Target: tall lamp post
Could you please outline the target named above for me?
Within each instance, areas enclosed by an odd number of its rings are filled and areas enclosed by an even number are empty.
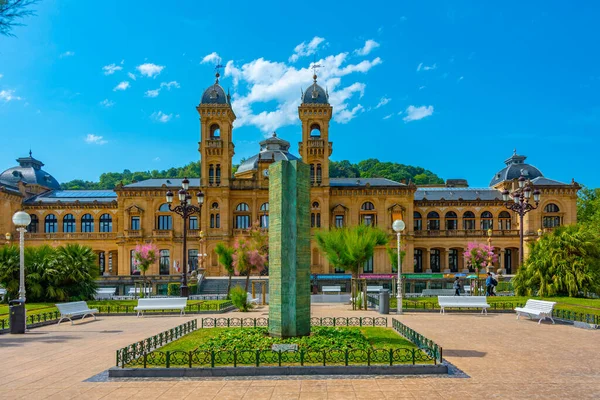
[[[404,221],[400,220],[395,220],[392,225],[393,230],[397,233],[397,253],[398,257],[397,274],[397,314],[401,315],[403,313],[402,294],[402,281],[401,268],[402,264],[401,249],[401,232],[405,229],[405,225]]]
[[[493,232],[491,228],[487,230],[487,232],[488,240],[487,238],[489,248],[492,249],[492,244],[491,246]],[[493,270],[492,260],[492,256],[490,255],[488,255],[488,261],[487,268],[487,272],[491,272],[492,268]]]
[[[511,194],[506,189],[502,193],[503,199],[506,208],[515,212],[519,215],[520,254],[519,252],[520,260],[520,266],[522,266],[524,262],[524,234],[523,223],[524,215],[538,207],[540,199],[540,192],[538,189],[532,190],[530,183],[526,185],[526,179],[524,176],[520,176],[518,180],[519,188]],[[533,191],[533,198],[535,205],[530,203],[532,193]],[[512,197],[513,203],[509,202]]]
[[[199,206],[195,206],[191,204],[191,199],[192,197],[188,191],[189,187],[189,180],[185,177],[182,181],[182,188],[178,192],[180,204],[174,207],[172,205],[174,194],[169,190],[166,194],[166,199],[169,206],[169,210],[179,215],[183,218],[183,264],[180,291],[180,297],[188,297],[187,276],[187,222],[189,217],[194,214],[200,214],[202,205],[204,201],[204,194],[199,190],[196,195]]]
[[[26,300],[25,282],[24,275],[24,234],[27,230],[27,226],[31,223],[31,218],[29,214],[23,211],[18,211],[13,215],[12,219],[13,223],[17,226],[17,231],[19,232],[20,242],[20,276],[19,295],[19,299],[24,303]]]

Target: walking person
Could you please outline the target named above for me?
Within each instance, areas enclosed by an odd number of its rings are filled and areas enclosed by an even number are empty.
[[[492,281],[493,280],[492,276],[490,272],[488,272],[487,275],[486,282],[485,280],[486,288],[486,296],[492,296],[492,292],[493,288]]]
[[[461,287],[460,282],[458,277],[456,277],[454,283],[453,282],[453,287],[455,291],[455,296],[460,296],[460,291]]]

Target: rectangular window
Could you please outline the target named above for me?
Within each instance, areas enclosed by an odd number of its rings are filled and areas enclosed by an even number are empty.
[[[464,229],[467,230],[474,230],[475,228],[475,220],[473,219],[466,219],[463,221],[464,225]]]
[[[81,228],[82,232],[86,233],[90,233],[94,231],[94,224],[93,220],[82,220]]]
[[[543,219],[543,227],[546,228],[550,228],[559,227],[561,224],[560,216],[544,216]]]
[[[248,229],[250,226],[250,216],[248,215],[239,215],[237,216],[236,217],[236,229]]]
[[[440,221],[436,219],[432,219],[427,221],[427,225],[428,230],[436,231],[440,230]]]
[[[268,229],[269,225],[269,216],[267,215],[262,215],[260,218],[260,227]]]
[[[100,232],[109,233],[107,232],[112,232],[112,221],[107,221],[109,220],[102,221],[102,218],[100,221]]]
[[[446,220],[446,229],[449,230],[456,230],[457,228],[457,220],[455,219],[450,219]]]
[[[373,273],[373,256],[371,256],[370,259],[365,262],[363,266],[363,273]]]
[[[455,249],[451,249],[449,250],[448,259],[448,265],[451,272],[458,272],[458,251]]]
[[[342,215],[336,215],[335,218],[335,224],[336,228],[343,228],[344,226],[344,216]]]
[[[188,271],[190,272],[198,269],[198,250],[196,249],[188,249]]]
[[[135,250],[131,250],[130,253],[130,274],[133,275],[139,275],[140,273],[139,269],[138,268],[135,264],[135,258],[134,253],[135,255]]]
[[[63,225],[63,232],[67,233],[71,233],[75,232],[75,224],[74,220],[72,221],[64,222]]]
[[[198,228],[198,217],[196,216],[190,216],[189,219],[189,229],[192,230],[197,230]]]
[[[158,230],[171,230],[172,228],[172,217],[169,215],[159,215],[158,218]]]
[[[484,230],[493,229],[493,220],[489,219],[482,219],[481,222],[481,229]]]
[[[363,224],[367,226],[374,226],[375,224],[375,215],[373,214],[366,214],[362,215]]]
[[[215,228],[215,216],[216,215],[212,214],[210,216],[210,228]]]
[[[414,231],[421,231],[422,229],[422,220],[420,219],[415,219],[414,222]]]
[[[130,230],[140,230],[140,217],[138,216],[132,216],[130,222]]]
[[[159,269],[159,274],[162,275],[169,275],[170,271],[170,254],[169,250],[160,250]]]
[[[99,271],[100,275],[103,275],[105,271],[105,254],[104,252],[100,252],[99,255]]]
[[[216,214],[215,221],[215,228],[220,228],[220,214]]]

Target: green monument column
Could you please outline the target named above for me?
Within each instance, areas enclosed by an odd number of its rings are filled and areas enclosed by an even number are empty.
[[[271,165],[269,169],[269,332],[272,337],[290,337],[310,335],[310,212],[309,207],[310,199],[309,166],[299,161],[281,161]]]

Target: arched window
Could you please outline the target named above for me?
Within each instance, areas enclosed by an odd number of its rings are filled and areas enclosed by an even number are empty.
[[[215,179],[215,168],[213,164],[210,164],[209,167],[209,185],[213,186]]]
[[[250,211],[249,207],[247,203],[239,203],[236,207],[235,212],[234,219],[235,217],[234,224],[234,229],[246,229],[250,228],[250,216],[249,211]]]
[[[221,139],[220,128],[218,124],[212,124],[210,128],[210,139],[213,140]]]
[[[218,202],[213,202],[211,205],[211,209],[219,209],[219,205]]]
[[[439,231],[440,229],[440,218],[438,213],[434,211],[432,211],[428,213],[427,218],[427,230],[432,231]]]
[[[415,211],[413,214],[414,224],[414,231],[421,231],[422,229],[422,217],[420,213]]]
[[[112,232],[112,216],[109,214],[104,214],[100,216],[100,232]]]
[[[28,232],[32,233],[36,233],[38,232],[39,222],[38,216],[34,214],[30,214],[31,219],[31,223],[30,224],[27,228]]]
[[[310,130],[310,137],[313,138],[320,138],[321,136],[321,130],[319,124],[315,124],[312,124]]]
[[[375,208],[374,204],[372,202],[366,201],[368,202],[364,202],[361,206],[361,223],[367,226],[375,226],[376,224],[376,213],[374,212]]]
[[[311,216],[311,228],[320,228],[321,226],[321,213],[317,210],[320,210],[320,204],[316,201],[315,200],[312,204],[313,213],[312,211]]]
[[[56,233],[57,231],[57,224],[58,222],[56,216],[53,214],[48,214],[45,218],[45,227],[44,232],[47,233]]]
[[[414,272],[417,273],[422,273],[423,271],[423,253],[421,249],[415,249],[414,252]]]
[[[316,201],[315,200],[312,204],[312,208],[315,209],[319,209],[320,207],[319,203]]]
[[[160,253],[159,264],[159,274],[162,275],[169,275],[170,269],[170,251],[168,250],[160,250],[159,255]]]
[[[310,180],[312,186],[315,182],[315,164],[310,164]]]
[[[446,230],[457,230],[458,228],[458,218],[456,213],[452,211],[450,211],[445,214],[446,226]]]
[[[220,213],[216,212],[218,213],[211,213],[210,216],[210,228],[220,228]]]
[[[475,215],[472,211],[468,211],[463,214],[463,229],[466,230],[475,230]]]
[[[220,164],[217,164],[216,167],[216,174],[215,172],[216,184],[218,186],[220,186],[221,180],[221,168]]]
[[[76,223],[74,216],[71,214],[66,214],[63,218],[63,232],[68,233],[74,233],[75,231],[75,221]]]
[[[269,226],[269,213],[268,215],[269,208],[269,204],[270,203],[266,202],[260,206],[260,227],[263,228],[268,228]]]
[[[544,213],[543,217],[542,224],[544,228],[554,228],[560,226],[562,222],[562,217],[558,214],[560,211],[559,207],[553,203],[548,203],[544,208]]]
[[[172,215],[168,214],[158,214],[156,222],[156,230],[173,230],[172,221]],[[159,207],[158,213],[170,213],[169,206],[166,202]]]
[[[488,211],[484,211],[481,215],[481,220],[480,225],[482,230],[494,229],[493,228],[493,217],[492,213]]]
[[[94,232],[94,220],[91,214],[86,214],[82,216],[81,223],[81,232],[88,233]]]
[[[502,230],[510,230],[511,228],[511,217],[510,213],[506,211],[502,211],[499,215],[499,229]]]
[[[448,266],[451,272],[458,272],[458,250],[456,249],[450,249],[448,253]]]

